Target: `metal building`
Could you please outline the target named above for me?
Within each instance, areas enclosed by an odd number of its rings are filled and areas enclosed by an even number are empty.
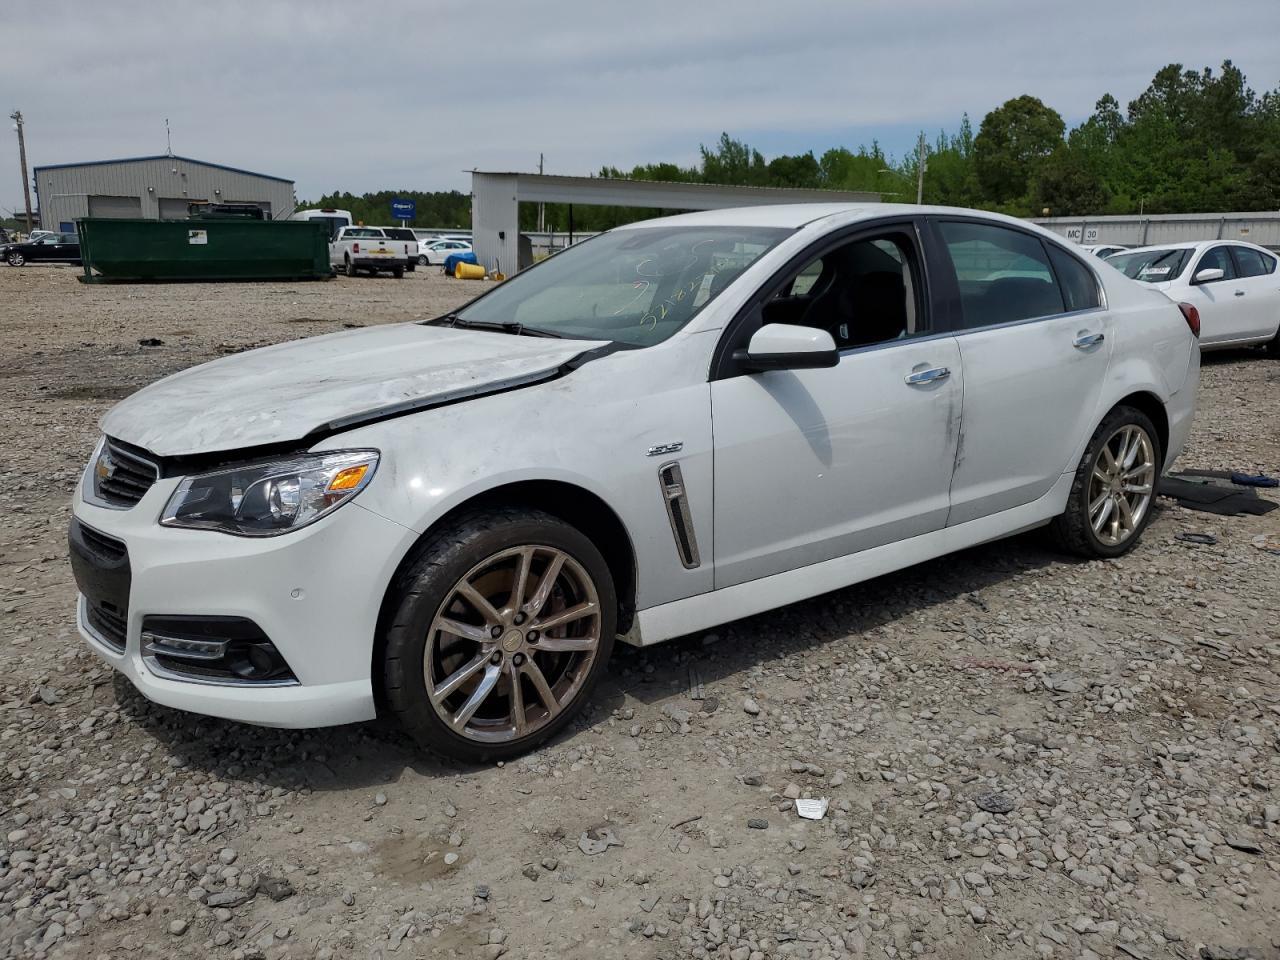
[[[1242,240],[1280,251],[1280,211],[1254,212],[1038,218],[1032,218],[1034,222],[1070,240],[1087,245],[1109,243],[1137,246],[1193,241],[1223,239]]]
[[[810,202],[831,203],[879,202],[879,193],[724,185],[548,175],[512,172],[472,171],[472,239],[479,264],[510,274],[528,265],[529,255],[521,256],[518,208],[519,202],[559,202],[573,204],[654,208],[673,211],[695,211],[770,204]]]
[[[33,175],[43,229],[72,232],[75,219],[85,216],[157,219],[187,219],[189,203],[200,201],[215,202],[250,202],[260,204],[271,218],[285,219],[295,208],[294,181],[181,156],[163,155],[34,167]]]

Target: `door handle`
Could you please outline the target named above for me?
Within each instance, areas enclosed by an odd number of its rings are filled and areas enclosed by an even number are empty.
[[[1096,345],[1104,341],[1105,337],[1104,333],[1087,333],[1078,335],[1073,341],[1073,346],[1082,349]]]
[[[1234,296],[1239,297],[1245,296],[1245,291],[1241,290],[1234,291]]]
[[[944,367],[937,367],[913,373],[909,375],[905,378],[905,382],[909,385],[921,385],[946,379],[950,376],[950,372],[948,368]]]

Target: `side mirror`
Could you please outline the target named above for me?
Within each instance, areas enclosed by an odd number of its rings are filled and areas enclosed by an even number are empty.
[[[752,337],[746,349],[735,351],[734,358],[746,369],[753,372],[762,371],[835,367],[839,361],[839,354],[832,336],[825,330],[790,324],[775,323],[763,325]]]
[[[1223,279],[1225,275],[1224,270],[1220,268],[1205,268],[1197,272],[1194,277],[1194,283],[1199,284],[1211,282]]]

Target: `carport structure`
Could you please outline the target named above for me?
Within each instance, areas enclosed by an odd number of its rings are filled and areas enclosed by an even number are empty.
[[[545,202],[651,208],[682,212],[770,204],[811,202],[830,203],[854,203],[879,202],[880,194],[869,192],[779,188],[565,176],[472,170],[472,242],[479,263],[490,270],[499,269],[509,274],[526,265],[519,262],[519,202]]]

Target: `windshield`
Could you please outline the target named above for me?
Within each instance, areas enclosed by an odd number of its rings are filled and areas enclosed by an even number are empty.
[[[573,339],[609,340],[630,346],[647,347],[667,339],[687,323],[750,264],[791,232],[778,228],[702,226],[627,228],[609,232],[568,248],[507,281],[455,314],[460,321],[471,323],[518,324]]]
[[[1187,249],[1160,249],[1126,253],[1120,253],[1106,258],[1106,262],[1129,277],[1143,282],[1154,283],[1169,281],[1178,277],[1189,259],[1191,251]]]

